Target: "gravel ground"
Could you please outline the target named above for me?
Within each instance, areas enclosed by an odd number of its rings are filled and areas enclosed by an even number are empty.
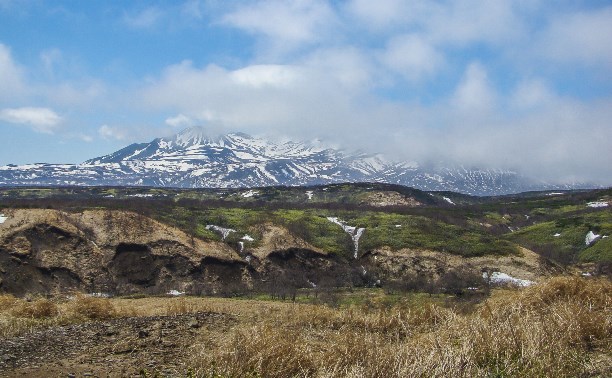
[[[193,344],[198,334],[213,328],[217,331],[234,323],[235,319],[231,315],[199,312],[183,315],[120,318],[111,320],[55,327],[34,332],[0,341],[0,376],[5,377],[119,377],[148,376],[173,377],[185,376],[188,372],[188,350]]]

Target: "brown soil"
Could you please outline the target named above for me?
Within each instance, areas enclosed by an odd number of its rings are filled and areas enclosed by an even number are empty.
[[[265,259],[271,253],[285,250],[294,249],[308,250],[322,256],[326,255],[325,252],[311,245],[302,239],[293,235],[285,228],[268,223],[260,226],[259,232],[262,234],[262,239],[259,247],[249,251],[255,256],[260,259]]]
[[[520,255],[496,256],[487,256],[467,258],[455,255],[427,250],[419,250],[403,249],[396,251],[383,248],[372,252],[362,258],[370,265],[379,267],[391,276],[398,277],[407,274],[414,274],[435,277],[451,268],[465,268],[476,272],[484,270],[499,271],[516,278],[534,281],[538,281],[551,273],[541,263],[539,255],[529,249],[521,248]]]
[[[234,317],[226,314],[203,312],[190,314],[163,316],[133,317],[122,318],[106,321],[69,325],[40,330],[17,337],[0,340],[0,376],[7,377],[123,377],[140,376],[144,371],[151,376],[185,376],[188,372],[190,349],[198,337],[208,332],[222,332],[228,329],[237,321]]]
[[[8,219],[0,227],[0,291],[20,296],[31,294],[53,295],[72,291],[90,293],[106,293],[121,295],[140,293],[152,295],[162,294],[175,290],[194,295],[244,292],[255,287],[279,286],[279,282],[291,282],[292,287],[309,287],[324,280],[340,285],[365,283],[365,271],[374,272],[382,279],[400,279],[412,275],[435,279],[451,268],[465,268],[477,272],[483,269],[503,272],[517,278],[535,281],[548,273],[536,254],[523,248],[521,256],[491,256],[467,258],[439,252],[405,249],[395,251],[385,248],[369,251],[358,260],[343,260],[341,256],[330,255],[299,238],[283,227],[269,223],[256,226],[254,231],[262,237],[255,248],[245,248],[240,254],[225,243],[194,238],[177,229],[135,213],[120,211],[96,210],[73,213],[44,209],[5,210]]]
[[[365,198],[361,203],[367,205],[379,207],[394,206],[399,206],[416,207],[422,205],[422,204],[413,198],[405,196],[397,192],[391,191],[379,191],[381,192],[368,193]]]
[[[201,240],[190,236],[180,230],[135,213],[120,211],[97,210],[74,213],[43,209],[6,210],[7,219],[0,227],[0,290],[20,296],[30,293],[51,294],[70,291],[128,294],[138,292],[158,294],[173,290],[186,291],[197,294],[218,291],[226,279],[240,280],[246,265],[235,251],[225,243]]]

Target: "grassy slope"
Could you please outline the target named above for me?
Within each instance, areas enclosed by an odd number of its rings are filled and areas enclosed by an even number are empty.
[[[347,210],[305,209],[283,209],[277,210],[230,208],[214,208],[206,209],[175,207],[171,214],[161,214],[163,220],[168,223],[174,223],[183,228],[193,227],[199,237],[207,239],[219,239],[219,235],[204,228],[209,223],[239,231],[231,236],[225,241],[235,242],[246,233],[258,239],[257,225],[270,222],[286,227],[295,234],[315,246],[329,252],[350,256],[353,252],[353,245],[349,235],[344,232],[339,226],[326,219],[331,216],[338,217],[353,226],[362,227],[366,229],[360,241],[360,251],[365,251],[386,246],[396,250],[404,248],[425,249],[451,253],[468,257],[490,254],[498,254],[502,255],[516,253],[517,249],[513,244],[489,234],[482,230],[465,228],[421,216],[392,213],[383,211],[368,211],[362,212]]]
[[[612,262],[612,242],[610,238],[604,238],[586,246],[585,239],[587,234],[590,230],[596,234],[612,236],[612,211],[610,207],[598,208],[587,207],[588,202],[598,200],[611,201],[610,191],[603,191],[592,197],[579,199],[577,203],[568,200],[556,202],[556,206],[542,206],[547,204],[540,204],[529,212],[533,217],[542,219],[535,224],[524,227],[516,232],[508,234],[508,239],[515,242],[529,247],[544,254],[549,253],[568,260],[597,262],[598,261]]]
[[[0,208],[11,200],[17,199],[17,206],[52,207],[111,207],[145,212],[167,223],[175,225],[204,239],[220,239],[217,234],[204,228],[208,223],[236,229],[240,232],[230,235],[227,242],[236,244],[245,233],[259,239],[258,225],[269,222],[284,226],[313,245],[329,252],[348,256],[352,254],[352,241],[338,226],[326,221],[326,216],[338,216],[350,225],[367,228],[360,242],[362,252],[384,246],[397,250],[403,248],[429,249],[466,256],[516,253],[515,243],[534,250],[551,258],[568,261],[612,261],[612,247],[610,239],[602,239],[588,247],[584,243],[584,237],[589,230],[603,235],[612,234],[612,215],[610,208],[594,209],[586,207],[587,202],[612,199],[612,190],[578,191],[551,196],[544,193],[529,193],[510,196],[479,198],[444,192],[427,193],[414,189],[384,184],[339,184],[326,186],[298,188],[290,187],[279,187],[244,189],[95,188],[0,188]],[[424,205],[416,208],[401,206],[378,208],[363,206],[363,199],[372,193],[382,193],[391,191],[413,198]],[[442,198],[450,197],[459,206],[452,206]],[[307,192],[313,192],[312,200],[308,200]],[[147,195],[153,197],[139,198],[134,195]],[[244,195],[256,191],[256,195]],[[552,237],[559,232],[561,237]]]

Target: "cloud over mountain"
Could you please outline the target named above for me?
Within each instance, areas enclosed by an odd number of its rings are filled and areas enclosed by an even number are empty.
[[[82,160],[86,151],[79,146],[83,135],[97,142],[92,144],[100,153],[120,147],[118,140],[138,142],[188,126],[202,125],[216,132],[242,131],[256,135],[272,135],[300,139],[319,138],[350,149],[381,150],[398,159],[515,169],[546,178],[612,183],[612,151],[605,142],[612,140],[612,128],[609,123],[612,98],[612,52],[609,41],[612,9],[609,5],[511,1],[401,1],[395,0],[334,2],[330,1],[276,0],[228,2],[190,0],[143,7],[137,4],[91,4],[66,6],[56,19],[49,18],[47,4],[30,4],[19,9],[11,4],[0,9],[8,23],[0,27],[19,31],[24,39],[9,36],[0,42],[0,109],[47,109],[61,115],[62,128],[53,134],[74,151],[66,160]],[[15,151],[0,152],[0,163],[42,154],[39,148],[19,157]],[[47,35],[25,27],[36,22]],[[87,29],[89,46],[78,37]],[[0,127],[11,127],[5,114]],[[15,133],[25,133],[28,128],[10,128]],[[24,44],[26,38],[39,44]]]

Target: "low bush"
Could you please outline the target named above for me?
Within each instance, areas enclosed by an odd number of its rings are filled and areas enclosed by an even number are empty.
[[[16,317],[39,319],[49,318],[59,315],[59,309],[57,304],[45,298],[38,298],[30,301],[19,300],[12,302],[12,306],[10,309],[10,314]]]
[[[99,298],[82,295],[78,295],[72,301],[68,303],[68,311],[78,317],[82,317],[94,320],[102,320],[111,318],[116,315],[116,311],[110,300],[105,298]]]

